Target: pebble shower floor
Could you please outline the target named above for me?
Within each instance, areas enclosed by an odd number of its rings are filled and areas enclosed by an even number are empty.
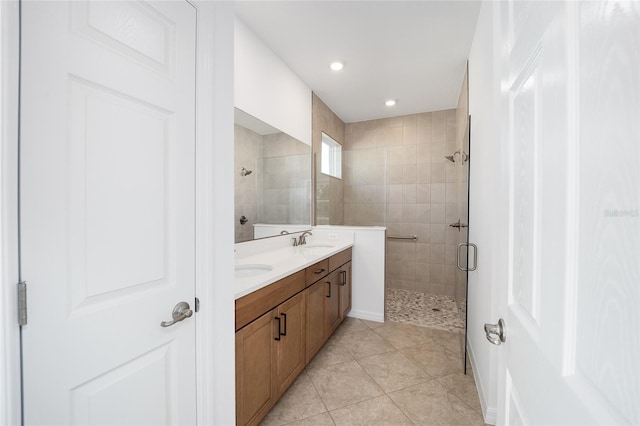
[[[433,295],[420,292],[398,289],[387,289],[386,296],[386,311],[385,316],[386,320],[394,322],[405,323],[446,330],[455,331],[464,328],[464,324],[460,318],[456,304],[452,298],[447,296]]]

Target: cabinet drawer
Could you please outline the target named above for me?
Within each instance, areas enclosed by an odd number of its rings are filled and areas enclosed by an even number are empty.
[[[235,327],[236,331],[248,324],[252,321],[302,290],[306,287],[304,278],[306,270],[302,270],[236,300],[235,305]]]
[[[352,257],[352,247],[334,255],[329,258],[329,271],[333,271],[342,265],[350,261]]]
[[[325,259],[320,261],[313,265],[306,268],[306,284],[307,286],[311,284],[328,275],[329,269],[329,259]]]

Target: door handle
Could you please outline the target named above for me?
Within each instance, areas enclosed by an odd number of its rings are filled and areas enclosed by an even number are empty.
[[[327,295],[324,297],[331,298],[331,282],[327,281],[326,283],[328,286],[328,295]]]
[[[342,286],[346,286],[347,282],[347,272],[345,271],[340,271],[340,276],[341,274],[342,279],[341,283],[338,285]]]
[[[277,321],[278,335],[273,339],[280,342],[282,334],[281,331],[281,321],[280,317],[275,317],[275,320]]]
[[[162,321],[160,325],[163,327],[168,327],[174,325],[174,324],[192,316],[193,312],[190,308],[188,303],[183,301],[178,303],[174,308],[172,312],[172,321]]]
[[[484,328],[487,340],[491,343],[495,345],[499,345],[506,341],[506,330],[504,321],[501,317],[497,324],[485,324]]]
[[[457,248],[457,252],[456,265],[459,270],[464,271],[475,271],[477,267],[477,253],[478,249],[476,245],[472,243],[467,243],[463,242],[458,244]],[[469,269],[468,265],[465,267],[460,264],[460,249],[466,246],[468,252],[469,247],[473,247],[473,267]]]
[[[283,319],[284,326],[284,330],[281,334],[282,336],[286,336],[287,330],[287,318],[286,313],[282,313],[281,315]]]

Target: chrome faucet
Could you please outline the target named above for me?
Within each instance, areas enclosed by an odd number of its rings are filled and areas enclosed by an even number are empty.
[[[293,246],[297,246],[306,244],[306,237],[307,235],[311,236],[313,234],[312,233],[308,231],[304,231],[299,237],[298,239],[294,238],[292,238],[293,242]]]

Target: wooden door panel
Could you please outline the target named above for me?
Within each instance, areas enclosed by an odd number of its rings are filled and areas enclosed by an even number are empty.
[[[282,394],[295,379],[304,368],[306,364],[305,347],[306,315],[306,292],[301,292],[279,306],[277,314],[281,319],[283,334],[276,343],[278,355],[277,358],[278,362],[277,371],[278,394]]]
[[[340,323],[340,287],[339,283],[341,278],[339,275],[338,271],[333,271],[327,278],[320,281],[324,284],[326,293],[325,296],[325,341],[330,336]]]
[[[276,373],[277,357],[275,339],[278,335],[276,318],[276,310],[274,309],[251,323],[236,333],[236,402],[237,424],[244,425],[259,422],[266,414],[276,400],[278,395],[276,379]]]
[[[306,308],[306,362],[309,362],[325,342],[325,294],[326,290],[324,281],[320,281],[305,290],[307,299]]]

